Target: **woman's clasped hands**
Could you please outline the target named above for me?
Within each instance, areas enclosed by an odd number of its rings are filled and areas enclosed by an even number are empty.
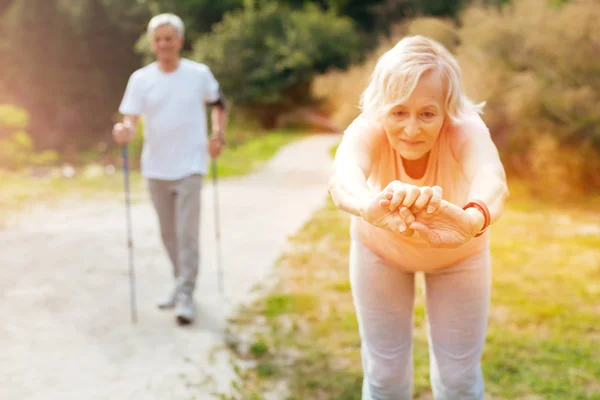
[[[361,214],[363,219],[375,226],[400,233],[407,236],[412,236],[415,231],[432,247],[445,248],[451,248],[458,247],[472,239],[480,228],[472,214],[453,204],[442,199],[443,192],[440,186],[424,186],[420,187],[396,181],[392,181],[379,193],[370,200]]]

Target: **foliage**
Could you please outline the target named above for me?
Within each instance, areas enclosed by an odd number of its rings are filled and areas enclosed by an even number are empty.
[[[595,0],[584,0],[551,7],[543,0],[525,0],[505,6],[500,10],[472,6],[462,18],[461,39],[459,58],[464,70],[467,88],[476,99],[487,100],[486,120],[502,149],[513,172],[532,177],[540,187],[559,185],[570,187],[581,182],[586,185],[582,190],[588,191],[593,188],[600,188],[600,120],[600,59],[596,56],[600,51],[600,24],[600,4]]]
[[[113,112],[118,106],[129,72],[140,62],[130,49],[140,33],[137,21],[145,20],[148,16],[137,6],[137,0],[110,1],[92,0],[46,0],[42,2],[35,0],[15,0],[1,17],[0,22],[4,41],[0,47],[0,67],[3,90],[0,101],[6,101],[24,107],[31,115],[30,131],[37,147],[50,147],[61,150],[95,144],[99,138],[110,134]]]
[[[336,16],[333,12],[324,12],[313,6],[288,12],[276,5],[268,4],[260,7],[249,7],[226,16],[222,23],[217,24],[212,32],[198,40],[195,45],[194,58],[209,65],[227,95],[236,105],[244,108],[259,118],[266,127],[274,126],[278,114],[300,104],[310,103],[310,82],[316,74],[325,72],[332,67],[343,68],[352,62],[358,48],[354,27],[349,19]]]
[[[58,162],[58,156],[56,152],[50,150],[39,152],[34,152],[32,140],[30,136],[25,130],[27,128],[29,117],[26,111],[11,105],[0,104],[0,168],[13,170],[17,170],[27,166],[36,166],[52,164]]]
[[[286,69],[274,77],[274,85],[290,89],[283,91],[283,103],[294,104],[299,100],[308,101],[307,90],[311,80],[304,61],[308,47],[324,39],[328,48],[313,46],[315,51],[329,53],[313,65],[331,62],[327,67],[346,67],[343,54],[331,58],[332,52],[354,53],[358,42],[362,51],[372,47],[379,33],[385,32],[394,20],[418,13],[426,15],[444,12],[455,13],[455,1],[428,0],[423,2],[407,0],[195,0],[2,0],[0,7],[0,101],[15,104],[25,108],[32,115],[29,129],[35,148],[52,148],[72,154],[82,149],[90,149],[110,139],[110,129],[128,78],[135,69],[153,60],[144,34],[150,17],[160,12],[175,12],[186,22],[186,56],[200,36],[214,29],[227,15],[262,4],[278,7],[284,15],[280,18],[284,28],[274,29],[278,39],[290,40],[297,47],[290,51],[290,58],[284,62]],[[311,22],[290,22],[295,18],[288,15],[290,9],[303,14],[306,5],[326,11]],[[341,18],[354,28],[342,27],[336,16]],[[254,110],[262,110],[265,102],[259,102]],[[262,58],[262,51],[256,53],[258,61]],[[302,49],[297,48],[299,40],[303,40]],[[277,61],[277,56],[265,60]],[[276,111],[268,109],[267,116]]]

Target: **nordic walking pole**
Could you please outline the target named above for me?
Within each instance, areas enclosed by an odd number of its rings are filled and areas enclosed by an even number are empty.
[[[216,159],[212,159],[212,171],[213,189],[214,205],[215,231],[216,249],[216,253],[218,273],[218,279],[219,291],[222,297],[224,292],[223,287],[223,276],[222,261],[220,241],[220,228],[218,199],[217,184],[218,181],[217,176],[217,163]]]
[[[130,202],[129,179],[128,152],[128,147],[125,143],[122,147],[123,168],[124,174],[125,200],[126,204],[127,232],[127,243],[129,251],[129,270],[130,290],[131,312],[131,318],[133,323],[137,323],[137,318],[135,298],[135,285],[134,262],[133,250],[132,229],[131,223]]]

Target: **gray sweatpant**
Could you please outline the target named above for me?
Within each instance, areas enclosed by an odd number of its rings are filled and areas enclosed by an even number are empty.
[[[435,400],[484,400],[484,385],[480,362],[486,334],[491,283],[491,264],[488,249],[448,268],[424,274],[425,280],[425,297],[427,312],[431,384]],[[350,259],[350,273],[352,292],[361,338],[361,352],[364,375],[362,400],[410,400],[412,395],[413,376],[412,339],[415,274],[391,265],[372,252],[354,237],[351,242]]]
[[[158,216],[162,240],[172,264],[177,293],[192,295],[195,288],[199,265],[199,235],[201,190],[203,182],[203,176],[199,174],[194,174],[178,180],[166,180],[148,179],[148,185],[152,201]]]

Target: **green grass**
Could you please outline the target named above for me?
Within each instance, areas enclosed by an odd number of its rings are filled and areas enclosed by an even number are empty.
[[[252,171],[274,156],[279,149],[302,136],[299,132],[274,131],[260,136],[251,137],[238,145],[227,147],[219,159],[218,166],[218,170],[219,176],[226,177],[243,175]]]
[[[509,201],[504,216],[492,227],[493,290],[487,341],[483,356],[483,367],[486,383],[487,399],[600,399],[600,222],[600,208],[589,208],[589,202],[562,206],[540,203],[516,189]],[[266,350],[252,353],[256,366],[240,369],[241,382],[235,399],[259,399],[283,382],[287,389],[274,397],[284,399],[359,399],[362,382],[358,328],[353,307],[347,270],[348,260],[348,217],[329,203],[291,240],[295,247],[282,257],[277,269],[279,284],[240,314],[231,324],[232,331],[254,332]],[[415,376],[414,399],[431,399],[422,281],[420,281],[415,311],[414,354]]]
[[[10,214],[38,205],[53,206],[67,198],[71,200],[85,199],[123,198],[123,176],[120,164],[120,160],[117,155],[117,169],[114,174],[108,175],[102,172],[101,167],[91,164],[86,167],[78,168],[75,176],[69,179],[60,177],[58,169],[44,177],[34,177],[24,172],[0,172],[0,227]],[[274,131],[258,136],[251,136],[238,140],[232,140],[230,145],[225,148],[218,162],[218,173],[220,178],[244,175],[255,170],[267,161],[283,146],[302,137],[301,132],[289,131]],[[133,202],[143,193],[144,183],[138,169],[133,169],[130,174],[130,184]],[[137,160],[132,159],[132,165],[137,164]]]

